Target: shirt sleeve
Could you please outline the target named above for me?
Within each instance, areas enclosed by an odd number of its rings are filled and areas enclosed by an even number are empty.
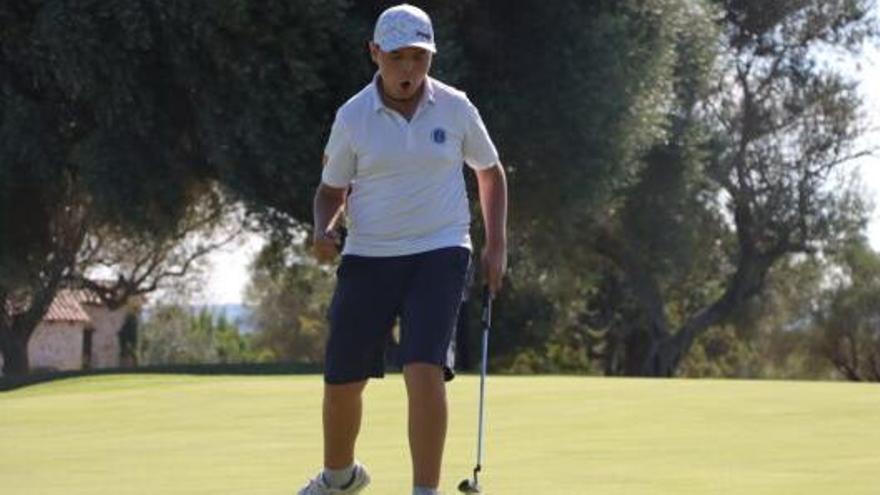
[[[466,163],[472,168],[476,170],[481,170],[489,168],[499,162],[499,156],[495,146],[490,137],[477,108],[469,101],[467,101],[465,129],[466,129],[463,141],[463,156]]]
[[[328,141],[324,152],[326,160],[322,172],[322,182],[332,187],[347,188],[354,177],[356,168],[356,156],[353,150],[350,135],[338,114],[332,127]]]

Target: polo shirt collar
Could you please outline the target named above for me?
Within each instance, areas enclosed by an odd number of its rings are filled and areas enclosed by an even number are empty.
[[[426,75],[425,84],[425,90],[423,96],[423,101],[426,101],[431,104],[435,104],[435,91],[433,79]]]
[[[379,74],[377,71],[371,83],[371,92],[373,103],[373,110],[376,112],[386,108],[381,98],[378,87],[379,81]],[[418,107],[420,107],[426,103],[435,104],[435,92],[434,81],[430,76],[426,76],[425,81],[425,89]]]

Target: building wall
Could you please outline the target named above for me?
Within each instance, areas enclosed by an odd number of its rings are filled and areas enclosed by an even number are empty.
[[[44,322],[37,327],[29,342],[28,351],[31,369],[46,368],[57,370],[77,370],[82,368],[82,352],[84,323]]]
[[[112,311],[104,307],[84,303],[83,308],[92,320],[91,328],[94,328],[92,356],[92,368],[120,367],[120,345],[118,336],[127,315],[126,308]]]

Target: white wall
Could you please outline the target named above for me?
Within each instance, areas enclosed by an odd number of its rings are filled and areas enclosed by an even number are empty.
[[[83,303],[83,308],[92,320],[91,326],[95,331],[93,335],[92,360],[91,364],[92,368],[120,367],[120,349],[118,336],[127,315],[125,308],[115,311],[111,311],[103,307]]]
[[[82,366],[83,323],[43,322],[38,326],[30,340],[28,347],[28,352],[31,369],[46,368],[61,370],[80,370]]]

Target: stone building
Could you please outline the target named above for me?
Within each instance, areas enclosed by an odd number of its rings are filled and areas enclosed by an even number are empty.
[[[62,289],[56,296],[47,313],[27,344],[31,371],[59,371],[130,366],[135,364],[132,350],[137,336],[124,330],[127,319],[136,318],[135,311],[127,305],[113,311],[105,306],[96,295],[86,290]],[[0,367],[2,367],[2,355],[0,355]]]

